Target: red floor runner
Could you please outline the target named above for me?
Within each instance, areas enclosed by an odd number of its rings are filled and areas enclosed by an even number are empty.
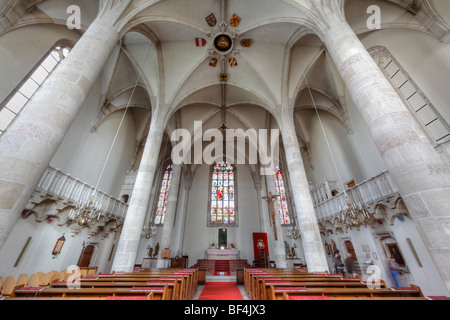
[[[235,282],[206,282],[203,290],[198,300],[244,300],[241,293]]]

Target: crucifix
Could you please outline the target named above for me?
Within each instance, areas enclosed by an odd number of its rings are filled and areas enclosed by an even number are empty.
[[[277,241],[277,234],[275,221],[275,217],[274,202],[280,196],[278,195],[272,195],[270,191],[269,194],[270,195],[263,197],[261,197],[269,203],[269,205],[272,221],[273,226],[274,234],[275,241]]]

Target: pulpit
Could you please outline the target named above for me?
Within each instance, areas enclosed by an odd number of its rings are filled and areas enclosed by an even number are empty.
[[[206,253],[207,255],[207,259],[210,260],[238,260],[239,258],[239,250],[235,248],[209,248]]]

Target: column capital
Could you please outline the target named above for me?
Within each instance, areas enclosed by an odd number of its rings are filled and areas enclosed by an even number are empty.
[[[100,0],[99,7],[99,11],[96,19],[101,19],[106,18],[111,21],[111,25],[115,26],[120,17],[131,3],[131,0]]]
[[[346,21],[344,13],[344,8],[345,0],[284,0],[290,3],[301,11],[307,16],[314,27],[312,29],[316,32],[319,37],[323,38],[324,36],[331,27],[342,23]]]

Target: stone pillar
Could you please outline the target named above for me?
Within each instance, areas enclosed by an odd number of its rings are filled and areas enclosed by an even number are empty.
[[[189,200],[190,191],[192,186],[193,177],[192,172],[189,171],[185,173],[184,178],[184,184],[185,194],[183,206],[183,212],[181,216],[181,222],[180,220],[181,230],[181,234],[179,239],[179,243],[178,247],[181,253],[183,253],[184,249],[184,239],[186,228],[186,223],[185,223],[188,210]],[[188,165],[188,170],[191,170],[190,169]]]
[[[73,121],[102,70],[119,39],[119,32],[113,24],[125,7],[121,3],[120,7],[114,6],[97,17],[79,40],[70,53],[51,74],[0,138],[0,248],[2,247],[25,206]]]
[[[161,238],[160,245],[161,251],[165,249],[170,249],[174,220],[177,207],[179,190],[180,183],[181,177],[182,165],[178,164],[173,164],[172,169],[172,175],[170,183],[170,187],[167,201],[166,212],[163,225]],[[162,258],[160,252],[157,262],[157,268],[164,268],[167,258]]]
[[[262,195],[261,190],[262,188],[261,177],[258,172],[254,171],[256,172],[252,172],[252,176],[254,184],[255,189],[257,194],[256,201],[257,199],[259,222],[260,230],[258,231],[263,232],[265,231],[265,223],[263,214],[262,203]]]
[[[147,210],[159,156],[164,132],[163,121],[159,119],[156,115],[153,115],[147,139],[140,164],[132,194],[114,259],[111,270],[114,271],[122,271],[129,272],[133,271],[145,218]]]
[[[280,221],[278,201],[277,200],[273,202],[275,213],[275,226],[277,234],[277,239],[275,240],[273,228],[273,225],[271,229],[272,231],[271,233],[274,238],[274,252],[276,267],[279,268],[287,268],[286,256],[286,252],[285,248],[283,235]],[[267,187],[267,191],[272,193],[272,195],[277,194],[275,186],[274,175],[266,175]]]
[[[350,93],[352,98],[365,120],[376,145],[387,167],[395,182],[412,218],[416,223],[418,229],[446,284],[450,289],[450,219],[450,169],[431,144],[421,127],[413,117],[395,90],[379,68],[339,11],[334,9],[331,13],[325,10],[327,26],[321,26],[322,38],[329,53]]]
[[[290,185],[292,190],[292,196],[294,201],[298,225],[300,229],[302,242],[307,266],[309,272],[314,272],[318,271],[323,272],[329,270],[325,252],[321,237],[307,178],[294,124],[293,111],[285,111],[280,126],[286,157],[286,161],[289,172]]]

